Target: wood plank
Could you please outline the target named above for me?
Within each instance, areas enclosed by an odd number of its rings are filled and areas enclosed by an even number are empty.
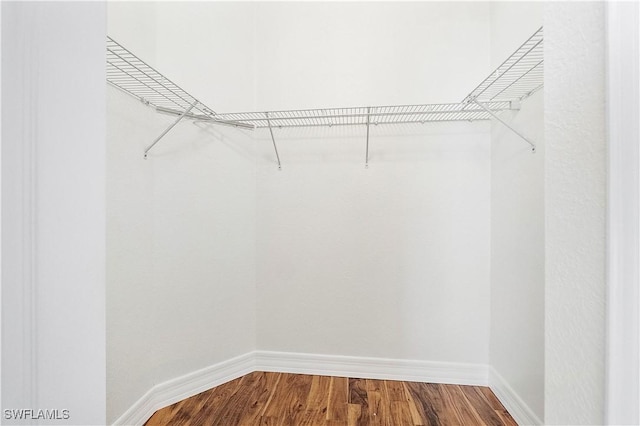
[[[410,403],[412,403],[419,414],[422,425],[434,426],[442,424],[439,413],[433,405],[430,400],[426,399],[423,394],[422,383],[408,382],[406,385],[410,398],[411,398]]]
[[[456,408],[455,410],[455,405],[444,391],[444,385],[438,384],[422,383],[421,385],[424,390],[426,397],[430,399],[442,421],[442,425],[454,425],[456,426],[464,424],[458,416]]]
[[[408,399],[402,382],[398,381],[383,381],[386,388],[387,394],[389,401],[394,402],[398,401],[401,402],[407,402]]]
[[[368,391],[369,410],[368,415],[371,425],[382,425],[385,412],[382,400],[382,393],[378,390]]]
[[[222,424],[240,424],[240,420],[246,412],[248,412],[256,402],[255,392],[260,393],[259,386],[261,386],[261,380],[265,377],[261,374],[256,372],[245,376],[241,386],[239,386],[226,403],[224,407],[217,413],[216,419]],[[268,397],[268,393],[264,398],[266,400]]]
[[[412,423],[415,426],[423,426],[428,424],[424,415],[418,407],[412,397],[407,386],[408,384],[407,382],[403,382],[403,386],[409,407],[410,413],[411,413]]]
[[[275,390],[275,396],[271,400],[265,409],[264,416],[278,419],[278,424],[286,425],[291,424],[298,424],[304,417],[305,406],[311,386],[312,376],[308,375],[294,374],[283,374]]]
[[[505,408],[502,404],[491,390],[490,388],[486,387],[482,387],[478,386],[477,389],[487,402],[492,409],[497,410],[502,410]]]
[[[261,416],[259,425],[262,426],[276,426],[280,423],[278,423],[278,419],[277,417],[273,417]]]
[[[332,378],[328,376],[313,376],[311,382],[309,393],[305,406],[305,410],[314,411],[319,411],[326,414],[329,402],[329,398]]]
[[[462,425],[469,424],[483,425],[484,423],[476,411],[465,397],[460,388],[454,385],[446,385],[443,389],[445,396],[455,411],[458,418]]]
[[[342,377],[331,377],[328,400],[327,412],[326,413],[326,420],[334,420],[346,422],[348,417],[348,411],[347,407],[349,396],[349,382],[348,378]]]
[[[474,386],[459,386],[465,397],[484,423],[484,424],[492,426],[502,426],[503,424],[501,419],[487,401],[481,391],[480,391]]]
[[[195,399],[190,398],[180,401],[155,413],[160,415],[159,416],[155,416],[146,423],[146,425],[160,425],[173,424],[186,425],[192,423],[192,413],[196,408],[193,404],[199,404],[202,406],[212,391],[208,390],[193,397]]]
[[[349,398],[348,402],[352,404],[367,405],[367,380],[363,379],[355,378],[349,378]]]
[[[156,411],[152,416],[145,424],[145,426],[161,426],[169,424],[175,413],[171,411],[170,406],[163,409]]]
[[[208,401],[217,393],[224,392],[226,388],[224,388],[215,391],[209,390],[180,402],[172,418],[168,424],[174,425],[187,426],[197,425],[199,420],[192,414],[202,412]],[[239,383],[230,384],[230,387],[239,386]],[[233,388],[228,390],[232,392]]]
[[[305,404],[304,411],[300,420],[300,425],[320,425],[325,423],[328,407],[331,381],[331,377],[327,376],[312,376],[310,390]]]
[[[391,401],[390,404],[391,409],[391,413],[392,425],[413,425],[413,421],[408,401]]]
[[[206,393],[206,398],[203,403],[201,410],[192,413],[192,417],[191,425],[195,426],[213,423],[213,419],[217,418],[218,414],[241,385],[246,376],[234,380],[212,389]]]
[[[347,425],[350,426],[356,426],[363,425],[362,420],[362,406],[359,404],[353,404],[349,403],[347,407],[348,412]]]
[[[367,382],[365,379],[349,378],[349,406],[353,406],[355,407],[348,408],[348,418],[350,423],[359,426],[365,426],[370,424],[369,411],[369,406],[367,392]],[[356,418],[353,417],[357,411],[358,414]],[[356,410],[355,406],[360,407]]]
[[[198,414],[198,409],[203,409],[207,402],[213,395],[223,393],[226,386],[233,386],[234,383],[228,383],[216,388],[211,389],[167,407],[157,411],[151,419],[144,426],[185,425],[193,425],[198,423],[194,417]]]
[[[366,380],[366,387],[367,391],[378,391],[382,394],[386,393],[386,387],[384,381],[385,380],[367,379]]]
[[[500,417],[502,421],[505,426],[518,426],[518,425],[515,420],[508,412],[506,409],[502,409],[504,410],[494,410],[499,417]]]
[[[268,402],[272,398],[281,375],[279,373],[263,372],[256,372],[257,378],[258,378],[250,395],[248,402],[238,418],[238,424],[247,425],[259,424],[259,420]]]
[[[183,400],[155,412],[149,420],[145,424],[145,426],[163,426],[169,424],[174,416],[178,411],[180,407],[186,400]]]
[[[324,425],[326,421],[325,416],[326,418],[326,411],[312,410],[304,410],[298,417],[297,426],[307,426]]]
[[[510,426],[517,426],[517,424],[509,413],[493,392],[489,387],[476,387],[482,394],[489,405],[493,408],[496,413],[501,419],[504,424]]]
[[[392,425],[391,410],[388,398],[385,384],[383,380],[367,380],[367,394],[369,410],[368,410],[370,425]]]
[[[274,389],[273,390],[269,396],[260,415],[261,417],[265,416],[265,413],[269,405],[272,400],[276,395],[276,390],[278,389],[278,385],[280,380],[283,376],[285,374],[277,373],[271,373],[273,374],[277,374],[277,378],[274,384],[273,385]]]

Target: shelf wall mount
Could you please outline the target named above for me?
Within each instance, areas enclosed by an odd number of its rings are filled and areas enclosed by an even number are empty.
[[[111,38],[107,36],[106,69],[106,79],[109,84],[137,99],[146,105],[155,108],[157,112],[178,115],[177,119],[144,150],[144,158],[146,159],[150,150],[170,131],[180,122],[186,118],[197,120],[204,120],[218,124],[253,129],[253,126],[216,119],[216,113],[193,96]]]
[[[198,102],[196,101],[186,110],[163,132],[145,149],[144,154],[144,159],[147,159],[148,153],[161,139],[181,121],[196,105]]]
[[[536,153],[536,145],[531,139],[524,135],[519,131],[514,128],[506,121],[500,117],[481,102],[474,98],[473,98],[468,101],[477,105],[487,111],[491,116],[526,142],[531,146],[532,153]]]
[[[370,123],[370,112],[371,108],[369,106],[367,109],[366,131],[366,149],[365,164],[365,168],[368,168],[369,154],[369,143]]]
[[[519,109],[520,102],[535,93],[543,87],[544,79],[544,46],[543,27],[541,27],[471,92],[465,98],[463,102],[469,105],[473,104],[485,110],[488,114],[521,138],[531,146],[532,153],[536,153],[536,144],[528,137],[513,127],[505,120],[500,117],[494,109],[490,107],[490,102],[503,101],[510,101],[513,109]]]
[[[275,152],[279,170],[282,170],[281,165],[280,157],[278,151],[273,131],[269,117],[269,113],[265,111],[265,116],[269,130],[271,138]]]

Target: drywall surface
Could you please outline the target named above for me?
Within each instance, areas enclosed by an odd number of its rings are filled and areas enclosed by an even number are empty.
[[[108,18],[108,22],[107,35],[117,42],[124,44],[126,48],[133,52],[149,64],[158,65],[156,53],[157,37],[158,3],[149,1],[112,1],[107,2]]]
[[[544,104],[543,93],[542,89],[522,103],[520,111],[502,113],[501,117],[536,143],[536,154],[531,153],[530,145],[500,123],[492,122],[491,139],[491,313],[490,364],[539,420],[544,419],[544,228],[544,127],[543,122]],[[500,2],[491,4],[491,60],[494,67],[498,66],[542,25],[543,3]]]
[[[491,15],[490,19],[491,47],[491,68],[495,70],[510,55],[543,25],[544,3],[535,1],[503,2],[496,1],[490,3],[490,11]]]
[[[164,73],[217,112],[240,111],[254,110],[255,106],[255,87],[256,73],[260,72],[254,52],[256,40],[256,25],[255,4],[248,2],[158,2],[157,7],[157,24],[159,29],[156,35],[158,63]]]
[[[425,2],[256,2],[256,107],[260,110],[339,107],[346,106],[460,102],[488,72],[489,3]]]
[[[105,86],[99,83],[105,79],[104,56],[105,7],[102,3],[44,2],[3,2],[2,7],[2,215],[2,424],[51,423],[50,417],[64,418],[53,422],[74,425],[105,425],[105,223]],[[36,420],[39,410],[49,410],[45,420]]]
[[[545,341],[545,424],[603,424],[604,388],[605,270],[605,204],[606,160],[604,74],[604,5],[600,3],[547,3],[545,11],[545,133],[546,149],[545,164],[545,246],[546,250]]]
[[[426,126],[370,127],[370,169],[364,169],[366,128],[274,129],[283,168],[278,171],[267,131],[256,132],[258,155],[257,204],[257,319],[258,350],[475,363],[488,363],[489,289],[489,123],[451,123]],[[489,6],[434,3],[372,3],[365,6],[353,3],[270,3],[257,5],[257,108],[312,107],[420,102],[459,101],[489,72]]]
[[[183,121],[154,147],[145,162],[142,152],[176,117],[159,114],[116,89],[108,87],[107,210],[107,390],[107,420],[110,424],[154,385],[254,350],[255,346],[255,166],[252,137],[241,130]],[[224,62],[224,51],[215,50],[220,38],[232,37],[240,50],[244,42],[252,46],[252,32],[244,39],[236,32],[235,22],[245,17],[246,6],[242,4],[203,4],[204,10],[214,7],[228,21],[225,26],[220,21],[209,29],[209,45],[203,49],[209,62],[198,69],[202,74]],[[163,5],[156,5],[156,22],[164,34],[156,34],[155,62],[148,61],[179,83],[169,70],[179,68],[194,69],[196,65],[187,63],[172,49],[190,44],[192,36],[187,30],[180,34],[177,27],[159,25],[165,21]],[[251,55],[246,55],[244,63],[233,62],[241,71],[216,86],[217,93],[226,98],[236,97],[250,107],[253,101],[253,90],[246,95],[235,89],[244,85],[245,73],[253,73]],[[128,22],[114,18],[109,24],[115,38],[124,45],[135,44],[136,32],[127,28]],[[200,21],[194,13],[194,21],[206,26],[209,15],[203,14]],[[173,43],[160,42],[160,37],[172,37]],[[138,45],[151,46],[147,40],[137,40]]]
[[[401,136],[376,128],[372,140],[370,169],[364,169],[363,131],[347,135],[339,130],[304,135],[279,132],[279,145],[284,169],[278,172],[270,151],[260,151],[258,170],[258,326],[258,348],[264,350],[457,362],[484,363],[488,362],[489,270],[489,132],[486,124],[430,125],[431,133]]]
[[[107,239],[108,384],[109,394],[108,404],[109,422],[113,420],[154,385],[170,379],[253,350],[255,346],[254,292],[255,274],[254,237],[255,207],[252,141],[242,134],[229,129],[198,128],[193,123],[184,123],[157,146],[146,161],[142,158],[143,147],[173,119],[159,115],[114,89],[109,89],[109,119]]]

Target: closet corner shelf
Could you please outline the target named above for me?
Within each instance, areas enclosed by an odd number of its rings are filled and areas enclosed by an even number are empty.
[[[365,164],[368,165],[369,127],[373,125],[424,123],[452,121],[470,121],[496,119],[531,145],[533,152],[536,144],[496,114],[502,111],[519,108],[519,103],[543,87],[543,28],[540,28],[497,68],[459,103],[379,106],[368,106],[337,108],[276,111],[217,113],[211,109],[111,38],[107,36],[107,82],[153,108],[158,112],[176,115],[177,119],[145,149],[144,156],[175,126],[184,118],[247,129],[269,129],[279,167],[281,166],[273,129],[299,127],[338,126],[358,125],[367,127],[367,149]]]
[[[471,92],[463,101],[467,103],[475,101],[484,102],[509,101],[522,101],[543,87],[544,67],[543,28],[541,27]]]

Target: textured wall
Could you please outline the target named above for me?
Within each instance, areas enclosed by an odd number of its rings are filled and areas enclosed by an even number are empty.
[[[544,98],[541,90],[523,102],[520,111],[502,114],[514,127],[535,141],[538,151],[531,153],[529,144],[499,123],[492,123],[491,206],[491,299],[490,364],[526,404],[539,420],[544,418],[544,187],[544,161],[545,155],[543,118]],[[542,25],[543,3],[494,2],[491,8],[491,57],[493,66],[497,66]]]
[[[602,424],[604,395],[605,231],[605,211],[606,151],[604,109],[604,5],[600,3],[548,3],[545,12],[545,130],[546,152],[545,181],[546,258],[545,369],[545,424]]]

